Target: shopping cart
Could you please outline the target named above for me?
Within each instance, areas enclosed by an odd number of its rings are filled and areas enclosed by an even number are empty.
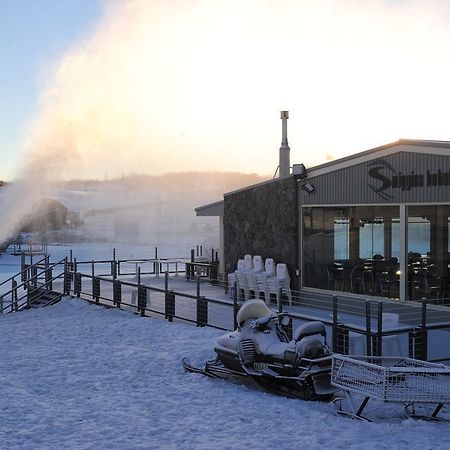
[[[369,400],[374,399],[386,402],[404,404],[406,413],[411,417],[431,420],[448,421],[437,416],[444,406],[450,403],[450,367],[439,364],[401,357],[374,357],[354,356],[350,357],[337,354],[332,354],[332,366],[331,383],[342,390],[345,396],[334,400],[338,413],[360,419],[369,420],[362,415]],[[416,414],[416,406],[419,404],[431,405],[434,409],[430,414]],[[344,397],[348,402],[351,411],[343,410]],[[362,396],[362,400],[359,404],[354,395]]]

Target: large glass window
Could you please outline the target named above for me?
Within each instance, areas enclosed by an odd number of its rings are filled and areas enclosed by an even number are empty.
[[[303,227],[304,231],[303,244],[303,286],[358,293],[366,295],[377,295],[398,298],[399,275],[398,256],[394,251],[399,247],[399,233],[394,232],[399,220],[399,207],[366,207],[354,206],[352,207],[317,207],[303,208]]]
[[[439,303],[444,302],[449,295],[449,239],[450,205],[437,205],[433,206],[408,206],[408,298],[415,300],[426,298]]]

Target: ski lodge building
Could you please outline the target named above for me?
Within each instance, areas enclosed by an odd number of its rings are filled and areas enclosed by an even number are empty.
[[[226,274],[234,271],[238,260],[246,254],[257,255],[288,264],[292,289],[321,291],[329,293],[344,292],[352,296],[387,298],[409,300],[426,298],[438,300],[450,297],[450,141],[402,140],[331,162],[306,169],[302,164],[294,164],[291,171],[287,138],[287,112],[282,112],[283,134],[278,178],[225,194],[222,201],[196,208],[197,216],[218,216],[220,221],[220,272],[226,280]]]

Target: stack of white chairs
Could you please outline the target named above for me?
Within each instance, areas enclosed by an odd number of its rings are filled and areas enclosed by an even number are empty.
[[[249,291],[254,293],[256,299],[260,299],[262,294],[265,300],[266,291],[265,291],[264,284],[258,280],[259,275],[264,272],[264,267],[262,257],[256,254],[253,258],[253,268],[250,270],[245,272],[245,274]]]
[[[265,279],[266,286],[265,288],[266,290],[267,304],[270,300],[270,295],[275,293],[278,305],[281,301],[280,295],[285,294],[287,297],[290,305],[292,305],[292,294],[290,288],[290,279],[286,264],[282,263],[278,263],[276,266],[276,272],[275,276],[267,276]]]
[[[229,274],[228,275],[228,293],[229,297],[233,297],[236,284],[238,280],[237,279],[237,273],[243,271],[245,266],[245,263],[243,259],[239,259],[241,260],[238,260],[237,269],[233,272]]]
[[[235,272],[237,280],[238,295],[242,289],[245,301],[250,300],[250,290],[249,285],[247,279],[247,274],[253,269],[252,259],[251,255],[244,255],[244,263],[243,270],[239,270]]]
[[[257,299],[263,296],[266,304],[270,305],[270,298],[271,294],[275,294],[277,301],[277,305],[281,301],[280,294],[285,294],[289,300],[289,304],[292,305],[292,297],[290,287],[290,279],[286,264],[280,263],[275,266],[275,264],[272,258],[266,258],[264,264],[261,256],[257,255],[253,256],[246,254],[244,258],[239,260],[237,270],[228,275],[228,284],[229,288],[228,293],[231,298],[234,294],[234,287],[237,286],[238,293],[243,290],[245,300],[250,299],[252,292]]]

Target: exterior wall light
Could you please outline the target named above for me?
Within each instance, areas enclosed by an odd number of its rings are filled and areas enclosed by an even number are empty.
[[[301,185],[301,187],[302,189],[309,194],[310,194],[315,190],[314,186],[309,183],[305,183]]]

